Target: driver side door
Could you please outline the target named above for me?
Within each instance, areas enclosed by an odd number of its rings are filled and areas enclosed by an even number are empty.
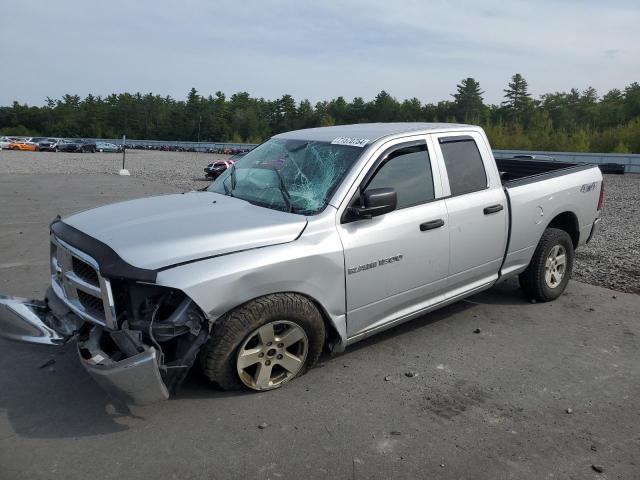
[[[440,198],[442,190],[437,165],[432,165],[428,144],[424,140],[399,143],[384,150],[373,163],[362,185],[363,191],[374,188],[394,188],[397,194],[397,208],[393,211],[373,218],[342,222],[337,226],[344,250],[347,306],[347,333],[349,337],[360,335],[428,306],[444,297],[449,265],[449,237],[447,211],[444,199]],[[358,194],[351,202],[359,201]]]

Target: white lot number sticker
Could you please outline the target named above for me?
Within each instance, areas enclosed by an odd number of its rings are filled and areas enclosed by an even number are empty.
[[[364,147],[369,141],[369,139],[365,139],[345,137],[337,137],[330,143],[337,145],[346,145],[360,147]]]

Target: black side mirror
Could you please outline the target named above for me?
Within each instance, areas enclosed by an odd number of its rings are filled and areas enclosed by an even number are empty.
[[[349,215],[352,220],[358,219],[371,218],[388,213],[395,210],[397,206],[397,194],[394,188],[377,188],[365,191],[362,195],[359,201],[357,199],[355,205],[349,208]]]

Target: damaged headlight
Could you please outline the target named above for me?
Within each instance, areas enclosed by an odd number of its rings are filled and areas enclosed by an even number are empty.
[[[203,317],[196,305],[180,290],[168,289],[155,292],[158,287],[152,288],[150,292],[148,288],[144,288],[133,295],[132,302],[131,315],[128,321],[129,328],[146,332],[159,342],[164,342],[187,333],[198,335],[202,326]]]

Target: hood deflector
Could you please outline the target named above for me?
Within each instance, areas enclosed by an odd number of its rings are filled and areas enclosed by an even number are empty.
[[[104,243],[57,219],[50,225],[50,230],[57,238],[94,258],[99,266],[100,274],[107,278],[119,278],[152,283],[155,283],[157,275],[156,270],[145,269],[133,266],[128,263],[119,256],[114,250]]]

